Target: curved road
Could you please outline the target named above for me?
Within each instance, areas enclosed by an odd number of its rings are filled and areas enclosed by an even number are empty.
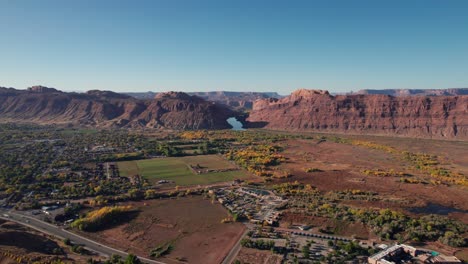
[[[100,243],[70,232],[64,229],[54,225],[44,222],[32,217],[25,215],[8,211],[0,210],[0,218],[4,220],[12,221],[26,226],[47,234],[63,239],[68,238],[74,243],[82,245],[86,248],[90,250],[98,253],[105,256],[118,255],[125,258],[129,253],[113,248],[107,246]],[[146,263],[165,264],[165,263],[158,261],[138,256],[140,260]]]

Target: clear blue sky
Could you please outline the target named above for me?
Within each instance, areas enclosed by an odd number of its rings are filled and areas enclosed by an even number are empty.
[[[195,91],[220,90],[255,91],[275,91],[286,94],[297,88],[329,89],[332,93],[362,89],[468,87],[468,1],[446,0],[398,1],[394,0],[350,1],[292,1],[216,0],[212,1],[192,0],[143,1],[93,0],[0,0],[0,86],[14,87],[22,89],[32,85],[40,84],[64,90],[84,91],[91,89],[102,89],[118,91],[163,91],[172,90]]]

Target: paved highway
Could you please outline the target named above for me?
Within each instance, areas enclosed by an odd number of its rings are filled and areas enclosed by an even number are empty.
[[[0,218],[18,223],[50,235],[63,239],[68,238],[74,243],[82,245],[89,250],[93,251],[105,256],[117,255],[121,256],[125,258],[129,253],[113,248],[107,246],[100,243],[70,232],[60,227],[44,222],[32,217],[16,212],[10,211],[0,210]],[[165,263],[158,261],[153,260],[138,256],[140,260],[146,263],[165,264]]]

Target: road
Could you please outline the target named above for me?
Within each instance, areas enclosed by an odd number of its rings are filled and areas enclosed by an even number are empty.
[[[250,230],[249,228],[246,228],[245,232],[241,235],[236,243],[228,254],[224,259],[222,263],[223,264],[229,264],[233,263],[241,248],[241,244],[240,243],[241,241],[246,235]]]
[[[0,210],[0,218],[4,220],[12,221],[39,231],[62,239],[69,238],[73,243],[82,245],[88,250],[96,252],[101,255],[108,256],[114,255],[118,255],[124,258],[129,254],[125,252],[114,248],[112,248],[107,246],[100,243],[81,236],[54,225],[44,222],[32,217],[26,215],[11,211]],[[138,256],[140,260],[146,263],[165,264],[165,263],[159,261],[153,260]],[[6,214],[9,217],[5,217]]]

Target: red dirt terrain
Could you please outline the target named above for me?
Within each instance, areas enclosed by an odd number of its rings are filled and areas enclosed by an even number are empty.
[[[64,263],[85,263],[90,256],[82,256],[71,252],[69,248],[60,241],[44,234],[17,224],[16,223],[0,220],[0,263],[3,264],[17,263],[18,258],[21,258],[22,263],[47,263],[60,260]]]
[[[298,140],[288,140],[284,145],[285,150],[282,154],[287,157],[287,161],[280,165],[280,169],[291,173],[292,177],[284,179],[275,179],[273,183],[296,181],[311,185],[323,192],[333,191],[356,190],[371,191],[377,193],[381,199],[377,201],[362,201],[354,200],[344,202],[350,205],[361,207],[391,208],[398,210],[404,210],[409,213],[408,209],[412,207],[421,207],[430,204],[435,204],[460,210],[459,212],[450,212],[449,215],[468,224],[468,189],[458,186],[401,183],[399,177],[384,177],[364,174],[363,170],[369,169],[374,170],[380,169],[386,171],[392,170],[410,174],[419,179],[428,179],[427,175],[415,169],[409,164],[390,153],[385,152],[381,150],[326,141],[322,142],[315,140]],[[468,156],[463,154],[463,145],[455,148],[456,142],[448,142],[445,146],[436,142],[432,148],[426,141],[417,142],[413,141],[413,145],[402,145],[398,147],[412,151],[419,149],[429,152],[446,154],[450,156],[444,158],[445,166],[464,172],[468,169],[465,162]],[[396,146],[401,138],[383,138],[378,142],[379,137],[375,137],[372,141],[391,145],[390,142]],[[316,168],[322,170],[315,172],[306,172],[305,168]],[[454,155],[450,155],[451,148]]]
[[[236,258],[236,260],[238,260],[242,263],[268,264],[281,264],[282,262],[282,256],[273,253],[269,251],[253,249],[251,248],[241,248],[241,249]]]
[[[189,263],[220,263],[237,241],[244,231],[245,227],[240,223],[221,223],[222,219],[228,216],[227,212],[219,203],[212,204],[210,200],[197,196],[192,196],[175,199],[167,199],[125,203],[140,209],[139,215],[129,222],[116,227],[94,233],[83,233],[87,236],[111,246],[117,248],[143,256],[149,257],[150,251],[160,245],[167,243],[172,243],[174,247],[171,252],[159,260],[168,263],[178,263],[181,259]]]

